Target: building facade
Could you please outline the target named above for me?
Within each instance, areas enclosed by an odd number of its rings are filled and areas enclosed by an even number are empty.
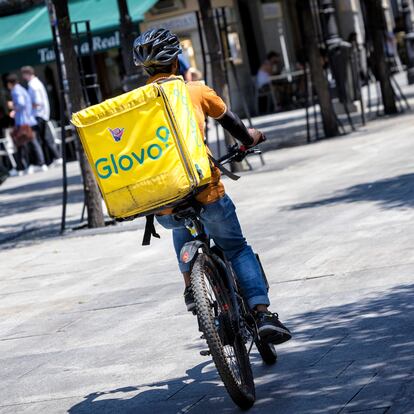
[[[256,94],[255,77],[259,68],[269,52],[274,51],[280,54],[285,72],[294,70],[303,59],[304,51],[298,14],[299,0],[212,0],[212,5],[221,18],[225,14],[227,25],[226,30],[227,40],[222,38],[234,65],[226,63],[232,107],[243,115],[245,102],[252,113],[256,107]],[[135,21],[141,20],[136,29],[141,31],[155,27],[166,27],[179,35],[185,55],[192,66],[201,71],[204,78],[211,84],[211,66],[208,54],[203,52],[197,15],[199,9],[198,0],[143,0],[148,6],[142,17],[131,15]],[[111,27],[93,32],[92,42],[94,59],[103,99],[122,93],[123,64],[119,51],[120,44],[119,23],[115,18]],[[52,43],[37,44],[23,52],[20,47],[8,47],[7,54],[3,55],[0,46],[0,73],[3,78],[12,71],[18,71],[19,67],[28,64],[34,66],[38,75],[47,86],[52,103],[52,113],[57,118],[57,74]],[[347,41],[354,32],[360,45],[365,45],[364,21],[362,10],[362,0],[331,0],[336,8],[337,23],[341,37]],[[401,30],[401,15],[400,0],[382,0],[389,33]],[[7,95],[4,86],[0,88],[0,105],[4,106]],[[310,0],[316,17],[319,13],[317,0]],[[82,19],[94,18],[86,13],[82,13]],[[81,44],[79,49],[86,52],[87,45]],[[208,67],[204,68],[204,57]],[[31,14],[27,19],[35,18]],[[88,13],[94,12],[91,8]],[[91,2],[98,0],[85,0]],[[137,12],[133,9],[132,14]]]

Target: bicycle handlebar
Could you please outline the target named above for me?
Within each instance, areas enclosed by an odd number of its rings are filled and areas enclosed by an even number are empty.
[[[244,160],[248,155],[253,154],[261,154],[261,150],[256,147],[246,148],[244,145],[240,146],[236,143],[228,148],[228,153],[222,157],[218,159],[218,162],[223,165],[233,162],[240,162]]]

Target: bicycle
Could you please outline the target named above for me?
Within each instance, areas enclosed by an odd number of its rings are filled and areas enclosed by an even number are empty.
[[[200,331],[208,346],[208,351],[201,351],[201,355],[207,356],[211,355],[220,376],[232,400],[243,409],[249,409],[255,402],[255,386],[249,357],[253,344],[255,344],[264,362],[270,366],[277,361],[277,354],[273,344],[262,341],[259,336],[254,316],[243,297],[235,274],[230,263],[226,260],[222,251],[216,246],[212,246],[201,222],[200,217],[201,206],[191,201],[175,208],[173,213],[177,220],[184,220],[185,225],[195,239],[184,245],[181,251],[181,260],[185,263],[191,263],[191,287],[196,305],[195,313],[197,317]],[[242,161],[247,155],[261,152],[256,148],[247,149],[236,145],[230,148],[229,153],[217,161],[221,166],[232,161]],[[256,254],[267,288],[268,283],[258,256]]]

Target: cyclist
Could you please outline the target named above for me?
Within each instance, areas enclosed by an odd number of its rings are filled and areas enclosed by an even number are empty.
[[[220,179],[220,170],[212,165],[212,177],[209,185],[196,196],[196,200],[203,206],[200,215],[201,220],[208,234],[223,251],[226,257],[230,261],[240,283],[242,291],[251,309],[255,311],[258,329],[261,338],[276,345],[291,339],[291,333],[278,318],[278,315],[267,310],[270,303],[260,267],[251,247],[247,243],[243,235],[232,200],[225,192],[224,187]],[[157,82],[176,76],[179,68],[178,55],[182,52],[178,37],[166,29],[153,29],[145,32],[135,39],[133,47],[133,56],[135,65],[143,67],[150,77],[147,83]],[[263,141],[264,137],[260,131],[253,129],[248,130],[237,116],[229,110],[223,100],[212,89],[200,82],[188,82],[187,87],[195,112],[197,123],[204,136],[205,120],[207,116],[214,118],[228,131],[245,146],[252,147]],[[190,312],[196,307],[190,285],[190,265],[180,261],[180,251],[184,244],[192,240],[192,236],[181,221],[177,221],[172,214],[172,210],[166,210],[157,216],[157,221],[164,227],[173,231],[173,241],[180,269],[184,277],[185,286],[184,297],[187,308]]]

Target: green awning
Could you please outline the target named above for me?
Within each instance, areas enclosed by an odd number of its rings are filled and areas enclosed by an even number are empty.
[[[21,13],[0,18],[1,33],[0,38],[0,74],[16,69],[23,65],[34,65],[44,63],[51,60],[52,53],[52,35],[46,6],[38,6]],[[69,0],[69,9],[71,21],[79,21],[90,20],[92,35],[102,35],[94,40],[94,49],[98,48],[97,52],[119,46],[119,34],[117,30],[119,26],[119,15],[117,0]],[[129,11],[134,23],[144,20],[144,15],[158,0],[128,0]]]

